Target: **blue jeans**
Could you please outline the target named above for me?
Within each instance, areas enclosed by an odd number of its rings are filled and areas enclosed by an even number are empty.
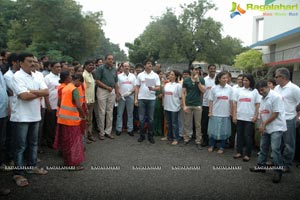
[[[38,139],[39,126],[39,122],[18,122],[14,124],[16,125],[15,129],[15,134],[13,137],[15,144],[14,162],[16,167],[20,167],[25,166],[24,163],[24,153],[28,144],[28,152],[29,154],[27,166],[35,167],[37,162]],[[15,169],[14,174],[22,174],[24,170],[16,170]]]
[[[168,130],[168,134],[167,135],[168,140],[172,140],[174,137],[174,140],[178,141],[179,139],[179,132],[178,119],[178,115],[179,111],[177,112],[173,112],[165,110],[166,121]]]
[[[253,143],[253,139],[255,124],[252,122],[240,120],[237,120],[237,152],[243,155],[243,148],[245,144],[246,148],[245,155],[249,157],[251,156],[252,149]]]
[[[278,131],[270,134],[265,133],[261,135],[260,144],[260,152],[258,158],[258,165],[264,166],[266,165],[267,157],[267,156],[269,152],[269,147],[271,144],[272,156],[272,160],[275,166],[283,166],[283,163],[281,155],[281,147],[280,149],[282,138],[283,133],[282,131]]]
[[[294,157],[296,145],[296,118],[295,118],[291,120],[286,120],[287,127],[287,131],[283,133],[282,144],[283,150],[283,154],[282,152],[283,158],[284,166],[288,168],[292,167],[292,165]]]
[[[209,146],[213,148],[216,146],[216,140],[215,139],[211,137],[210,139],[209,137]],[[220,140],[220,149],[225,149],[226,140]]]
[[[134,95],[129,95],[131,96],[125,97],[126,102],[121,98],[118,103],[117,114],[116,130],[121,132],[122,131],[123,119],[123,113],[126,105],[127,115],[127,131],[129,132],[133,131],[133,119],[134,101]]]
[[[141,138],[145,138],[145,131],[144,127],[146,118],[147,116],[148,122],[148,135],[151,137],[153,137],[154,123],[154,119],[153,121],[154,116],[155,100],[151,100],[139,99],[138,101],[139,107],[139,111],[140,129],[140,136]]]

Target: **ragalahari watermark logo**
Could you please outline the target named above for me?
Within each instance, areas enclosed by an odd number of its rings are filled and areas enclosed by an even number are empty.
[[[249,4],[251,3],[246,4],[246,9],[241,8],[240,4],[235,3],[237,2],[232,2],[232,7],[230,17],[233,18],[238,15],[245,14],[246,12],[246,10],[255,11],[259,11],[263,12],[263,16],[299,16],[299,8],[298,4],[288,5],[290,4],[273,4],[265,5]]]
[[[231,12],[230,17],[233,18],[238,15],[245,14],[246,12],[247,11],[243,9],[239,6],[241,5],[239,3],[238,6],[236,2],[232,2],[232,8],[230,12]]]

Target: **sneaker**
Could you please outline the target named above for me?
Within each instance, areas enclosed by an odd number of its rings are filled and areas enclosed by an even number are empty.
[[[132,137],[134,136],[134,135],[133,131],[129,131],[131,132],[127,132],[128,135]]]
[[[143,142],[145,139],[146,138],[140,137],[138,138],[138,142]]]
[[[164,137],[159,140],[163,141],[167,141],[168,140],[167,137]]]
[[[153,137],[149,137],[148,139],[151,144],[154,144],[155,142]]]
[[[272,178],[272,182],[275,183],[279,183],[281,181],[282,173],[280,172],[275,172]]]
[[[171,145],[177,145],[178,144],[178,140],[177,142],[176,140],[172,142]]]
[[[197,149],[199,150],[203,150],[202,145],[200,144],[196,144]]]

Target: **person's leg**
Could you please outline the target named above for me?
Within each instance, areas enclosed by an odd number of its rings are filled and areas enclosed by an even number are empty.
[[[16,125],[15,129],[15,133],[13,136],[13,138],[15,146],[14,151],[15,149],[14,156],[14,163],[16,168],[24,167],[24,153],[27,146],[27,136],[29,127],[29,123],[22,122],[18,122],[14,124]],[[25,170],[14,170],[14,175],[23,175],[24,171]]]
[[[270,134],[264,133],[261,135],[260,144],[260,152],[258,157],[257,164],[260,166],[264,166],[266,165],[267,157],[269,151],[270,141]]]
[[[209,107],[205,106],[202,107],[201,125],[202,138],[203,142],[202,140],[202,146],[204,147],[208,145],[208,136],[207,132],[208,126],[209,116],[208,118]]]
[[[105,134],[109,135],[109,136],[113,135],[110,133],[112,133],[113,117],[113,110],[114,108],[116,95],[113,93],[109,93],[107,96],[106,112],[106,116],[105,121],[106,121]]]
[[[28,135],[28,142],[29,154],[28,165],[34,167],[36,166],[37,162],[37,156],[38,142],[38,138],[39,122],[32,122],[29,124]]]
[[[129,133],[133,132],[133,118],[134,102],[134,95],[133,95],[126,97],[126,101],[127,117],[127,132]]]
[[[238,120],[237,121],[237,153],[241,155],[243,155],[244,139],[244,131],[245,133],[244,121]]]
[[[167,136],[167,138],[169,141],[173,139],[173,135],[172,130],[173,130],[172,125],[172,113],[169,111],[165,110],[166,122],[168,131]]]
[[[94,103],[89,103],[88,105],[87,103],[88,110],[87,121],[86,119],[87,123],[87,131],[88,139],[93,140],[91,141],[95,141],[95,140],[93,136],[93,122],[92,124],[93,119],[93,115]]]
[[[200,106],[193,108],[194,114],[194,119],[196,132],[196,136],[195,143],[197,144],[201,144],[202,140],[201,125],[202,109],[202,107]]]
[[[190,140],[189,134],[191,131],[191,126],[192,112],[190,109],[189,112],[184,112],[184,131],[183,135],[184,139],[185,142],[189,142]]]
[[[154,114],[155,104],[155,100],[146,100],[147,102],[146,107],[148,113],[147,117],[148,115],[148,131],[149,129],[148,134],[148,138],[151,143],[154,143],[154,138],[153,140],[154,132]]]
[[[295,153],[296,135],[296,119],[291,119],[293,120],[286,120],[287,126],[287,130],[283,135],[283,142],[282,140],[283,146],[283,154],[282,152],[283,157],[283,161],[286,169],[289,170],[292,166]]]
[[[180,112],[171,112],[172,128],[174,132],[174,141],[175,139],[178,143],[179,139],[179,133],[178,118],[178,113]]]
[[[98,126],[100,133],[99,131],[99,135],[103,137],[105,133],[104,126],[106,113],[107,99],[108,92],[101,88],[97,88],[97,95],[98,111],[99,121]]]
[[[125,101],[121,98],[118,103],[117,112],[116,130],[116,135],[120,135],[122,131],[123,121],[123,114],[125,107]]]
[[[145,100],[140,99],[139,101],[138,99],[138,111],[140,124],[138,125],[140,125],[139,130],[140,128],[140,137],[138,141],[140,142],[144,140],[145,138],[145,128],[144,130],[145,123],[145,119],[146,115],[145,110],[146,112],[146,107]]]
[[[252,150],[253,142],[253,136],[255,125],[253,122],[245,122],[245,136],[246,150],[245,155],[249,157],[250,159]]]

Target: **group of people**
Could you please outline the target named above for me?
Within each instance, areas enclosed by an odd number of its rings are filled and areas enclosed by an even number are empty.
[[[249,169],[253,172],[266,172],[266,166],[271,165],[275,167],[273,180],[274,184],[280,182],[282,173],[290,171],[294,157],[295,151],[296,123],[299,118],[296,108],[300,101],[300,88],[290,81],[290,73],[287,68],[277,68],[275,76],[276,81],[261,80],[256,84],[252,75],[246,74],[238,76],[236,85],[231,84],[231,73],[223,71],[216,75],[216,66],[212,64],[207,67],[208,73],[204,78],[199,66],[190,66],[190,70],[184,70],[182,74],[178,70],[173,70],[163,73],[159,65],[152,69],[153,63],[151,59],[146,59],[143,64],[137,64],[134,70],[129,62],[124,62],[116,69],[113,54],[106,55],[104,59],[90,60],[86,61],[83,66],[76,62],[70,65],[63,62],[51,61],[45,56],[40,61],[30,53],[10,53],[5,64],[9,68],[3,70],[4,74],[0,73],[0,109],[1,147],[6,146],[6,161],[13,166],[13,178],[18,186],[25,186],[29,184],[24,172],[33,173],[43,175],[47,174],[47,170],[37,167],[38,157],[38,152],[42,152],[42,144],[59,150],[62,154],[65,165],[77,170],[83,169],[85,143],[96,142],[95,134],[101,141],[106,138],[114,139],[113,126],[115,120],[115,135],[120,136],[125,129],[129,136],[134,136],[134,131],[139,129],[139,135],[138,142],[143,142],[147,138],[151,144],[155,144],[154,135],[162,136],[161,140],[166,141],[172,145],[177,145],[183,140],[182,146],[188,145],[194,136],[196,145],[199,150],[208,145],[208,152],[212,152],[218,147],[217,154],[223,154],[227,142],[236,141],[236,153],[233,157],[248,162],[251,157],[256,124],[261,132],[260,150],[256,167]],[[272,162],[267,162],[270,145]],[[278,84],[275,88],[270,85]],[[41,73],[41,65],[44,69]]]

